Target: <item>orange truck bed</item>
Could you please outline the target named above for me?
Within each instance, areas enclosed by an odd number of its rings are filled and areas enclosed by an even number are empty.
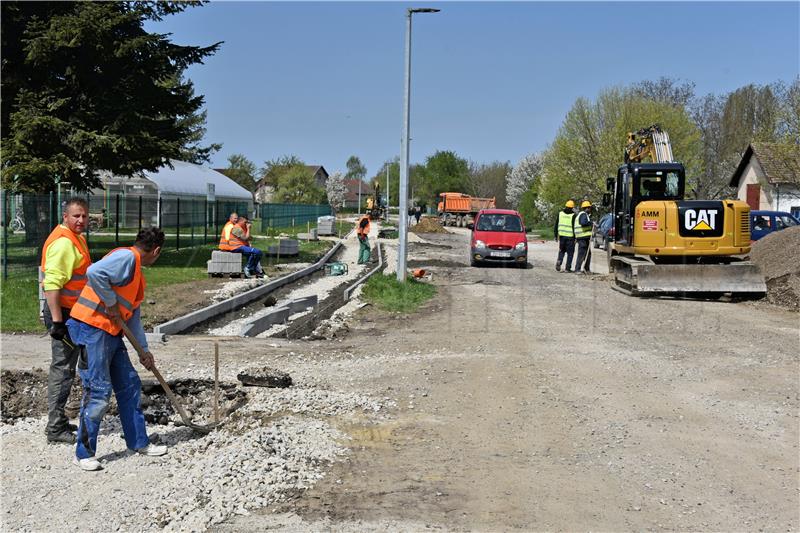
[[[476,213],[482,209],[494,208],[496,205],[495,198],[484,198],[472,197],[466,194],[449,192],[440,194],[441,200],[438,204],[437,209],[439,213],[445,212],[450,213],[461,213],[465,214],[472,213]]]

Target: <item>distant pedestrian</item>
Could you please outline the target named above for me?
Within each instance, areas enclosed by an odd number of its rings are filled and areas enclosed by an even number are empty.
[[[577,256],[575,264],[575,273],[590,274],[590,251],[589,246],[593,225],[591,218],[592,206],[591,202],[587,200],[581,203],[581,210],[574,219],[574,228],[575,238],[578,248]]]
[[[574,233],[573,220],[575,216],[574,210],[575,204],[573,200],[568,200],[565,204],[565,208],[560,212],[554,228],[554,232],[559,245],[559,250],[555,267],[556,271],[561,271],[561,264],[566,254],[566,265],[565,272],[572,272],[572,261],[575,245],[575,237]]]
[[[422,212],[422,208],[418,205],[414,207],[414,212],[415,224],[419,224]]]
[[[415,211],[414,210],[413,206],[408,208],[408,224],[409,226],[412,225],[414,218]]]

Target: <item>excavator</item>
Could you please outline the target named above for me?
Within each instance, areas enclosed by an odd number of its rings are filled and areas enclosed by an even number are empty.
[[[706,296],[730,295],[739,298],[758,298],[766,293],[765,279],[756,265],[742,259],[750,250],[749,206],[740,200],[685,200],[686,179],[684,165],[674,160],[668,133],[656,125],[629,133],[624,153],[624,164],[619,167],[616,178],[607,178],[603,204],[614,214],[614,233],[608,248],[608,261],[614,289],[633,296],[689,295]]]

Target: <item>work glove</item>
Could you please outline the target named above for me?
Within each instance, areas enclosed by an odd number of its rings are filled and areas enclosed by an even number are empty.
[[[49,330],[49,333],[52,338],[58,341],[62,341],[69,336],[67,326],[62,322],[53,322]]]

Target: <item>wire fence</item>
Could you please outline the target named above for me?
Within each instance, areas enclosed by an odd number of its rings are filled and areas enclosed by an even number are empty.
[[[209,201],[204,197],[168,197],[153,195],[112,194],[108,195],[83,195],[89,206],[89,222],[84,233],[93,255],[101,255],[116,247],[131,245],[137,232],[143,228],[154,226],[161,227],[166,234],[165,249],[180,249],[201,244],[218,242],[221,229],[232,211],[249,213],[250,201],[221,199]],[[68,196],[52,193],[45,195],[13,194],[3,190],[0,194],[2,233],[2,244],[0,248],[3,275],[6,279],[9,272],[24,271],[35,268],[39,262],[42,245],[54,227],[61,222],[64,203]]]
[[[294,204],[268,203],[266,204],[261,204],[259,212],[262,224],[262,228],[285,227],[292,227],[309,223],[316,224],[318,217],[332,215],[333,213],[330,205],[326,204]]]

